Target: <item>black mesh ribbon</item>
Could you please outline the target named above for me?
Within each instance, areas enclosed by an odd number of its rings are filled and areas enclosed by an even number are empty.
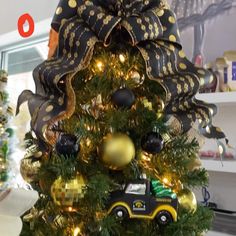
[[[25,90],[20,96],[18,102],[17,113],[19,111],[19,107],[24,101],[29,101],[29,107],[32,118],[31,123],[32,129],[41,141],[54,142],[49,130],[59,120],[68,118],[73,114],[75,105],[75,96],[71,83],[76,73],[86,68],[90,62],[95,44],[99,42],[107,43],[112,31],[116,30],[125,29],[130,35],[132,42],[132,46],[138,48],[144,58],[146,65],[146,73],[149,78],[156,81],[162,85],[166,92],[166,114],[171,115],[177,119],[181,125],[181,132],[185,132],[189,130],[197,118],[200,121],[202,134],[210,138],[225,138],[224,133],[211,125],[212,116],[216,113],[216,105],[208,104],[198,100],[194,97],[202,84],[210,82],[212,78],[211,74],[206,70],[197,68],[190,62],[189,62],[181,48],[178,29],[175,16],[168,6],[165,2],[156,0],[89,0],[85,1],[79,0],[61,0],[59,4],[52,22],[52,27],[59,32],[59,43],[57,57],[45,61],[34,69],[33,75],[36,86],[36,94]]]

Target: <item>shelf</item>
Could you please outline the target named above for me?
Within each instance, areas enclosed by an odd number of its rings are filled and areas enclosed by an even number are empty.
[[[207,160],[201,159],[203,166],[203,167],[209,171],[221,172],[232,173],[236,173],[236,159],[235,161],[231,160],[233,161],[224,160],[223,162],[223,166],[222,167],[222,162],[219,160]]]
[[[215,93],[209,93],[197,94],[197,99],[202,100],[209,103],[220,104],[231,104],[236,103],[236,92],[219,92]]]

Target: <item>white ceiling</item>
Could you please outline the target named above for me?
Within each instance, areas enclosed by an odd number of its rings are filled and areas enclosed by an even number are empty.
[[[13,31],[17,30],[17,23],[19,18],[22,14],[29,13],[33,18],[35,22],[38,22],[51,17],[53,16],[54,12],[59,1],[60,0],[1,0],[0,15],[0,35]]]

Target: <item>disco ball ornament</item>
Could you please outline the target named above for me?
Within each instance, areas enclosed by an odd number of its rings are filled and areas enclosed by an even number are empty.
[[[82,175],[78,174],[76,174],[78,175],[74,178],[70,180],[64,180],[61,176],[57,178],[54,182],[51,187],[51,197],[52,197],[55,204],[60,207],[65,211],[72,212],[77,210],[80,199],[84,198],[84,190],[86,186],[86,184],[85,180]]]
[[[104,164],[104,165],[113,170],[121,170],[127,166],[134,159],[135,155],[135,147],[132,140],[127,135],[118,133],[116,134],[110,134],[105,137],[104,138],[101,145],[99,149],[99,153],[101,160]]]

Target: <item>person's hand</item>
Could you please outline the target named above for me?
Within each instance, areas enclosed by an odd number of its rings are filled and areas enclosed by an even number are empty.
[[[56,51],[58,44],[58,32],[57,32],[52,28],[51,28],[49,37],[49,41],[48,45],[49,49],[48,54],[48,59],[52,58]]]

